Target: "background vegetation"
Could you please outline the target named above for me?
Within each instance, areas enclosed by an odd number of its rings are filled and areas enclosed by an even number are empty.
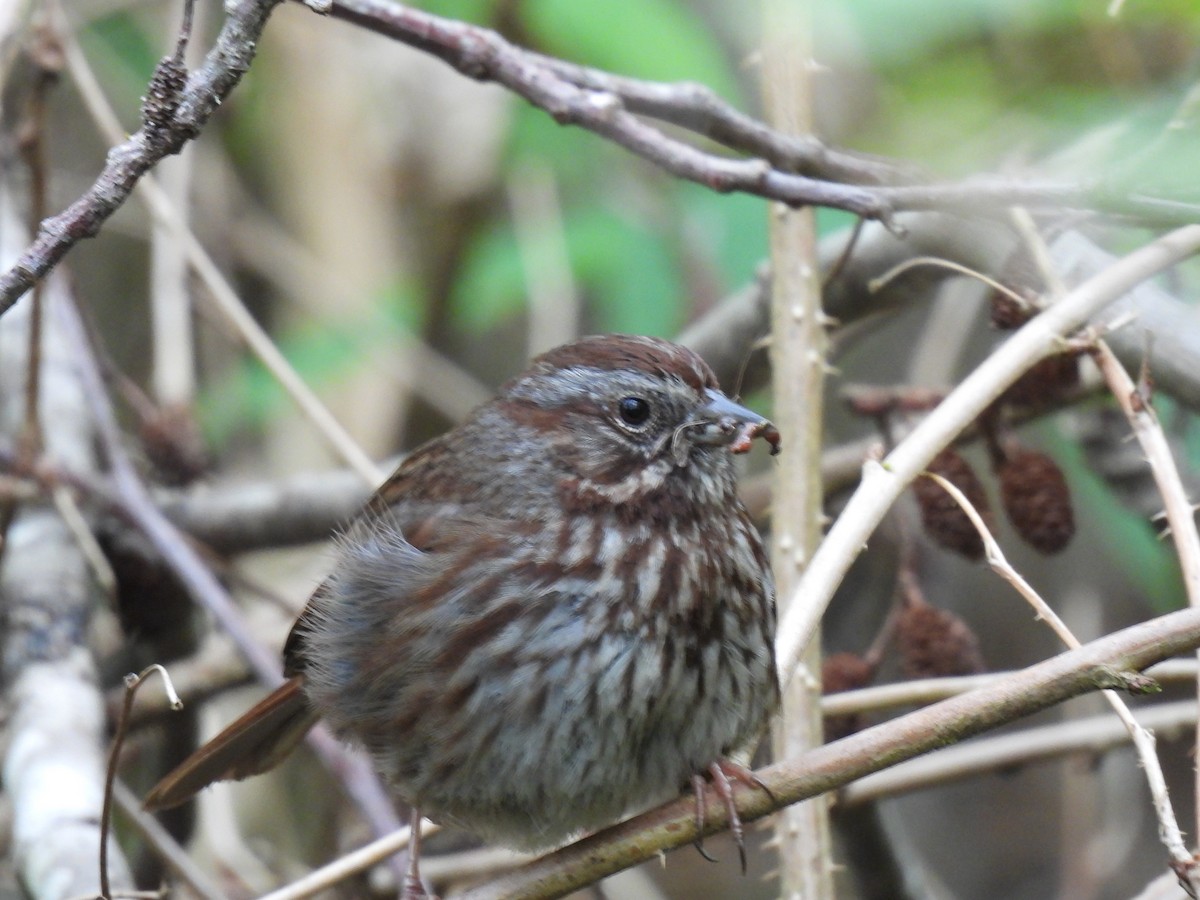
[[[286,358],[372,460],[385,460],[446,429],[535,353],[583,333],[618,330],[676,337],[746,292],[766,310],[756,279],[769,255],[769,201],[683,180],[584,128],[565,127],[503,86],[469,79],[429,54],[291,2],[273,12],[246,76],[183,154],[156,167],[153,175],[197,241]],[[842,395],[852,385],[949,389],[1005,339],[989,322],[989,290],[970,278],[911,271],[870,296],[864,282],[888,268],[871,261],[934,254],[983,268],[1009,286],[1052,292],[1011,262],[1015,244],[1004,184],[1079,186],[1079,195],[1024,199],[1048,243],[1071,232],[1118,258],[1200,213],[1197,137],[1200,12],[1187,0],[1126,3],[1116,11],[1083,0],[824,0],[807,11],[816,66],[810,71],[816,137],[885,168],[877,186],[964,185],[967,191],[904,204],[894,242],[877,223],[865,230],[835,299],[825,424],[827,513],[836,517],[879,430],[877,418],[848,411]],[[138,464],[166,509],[220,554],[212,563],[237,596],[261,645],[274,650],[329,558],[310,544],[360,503],[366,483],[327,474],[346,463],[219,312],[182,235],[135,198],[68,256],[69,284],[108,353],[108,382]],[[978,755],[967,781],[934,764],[933,781],[847,793],[838,807],[839,896],[1128,898],[1167,870],[1153,810],[1133,753],[1115,738],[1088,737],[1083,721],[1106,708],[1093,694],[1041,713],[1050,761]],[[40,114],[47,214],[65,208],[94,181],[109,148],[135,129],[157,62],[174,48],[180,5],[117,0],[14,3],[0,21],[5,216],[29,220],[38,192],[17,144]],[[1085,641],[1187,605],[1176,549],[1152,519],[1163,503],[1118,411],[1087,366],[1083,388],[1040,408],[1019,439],[1053,456],[1069,485],[1078,532],[1065,553],[1047,558],[1026,546],[1000,515],[993,524],[1010,559]],[[460,0],[417,4],[423,10],[485,27],[545,55],[637,79],[705,84],[735,109],[762,115],[762,27],[758,5],[678,0]],[[85,632],[102,687],[115,692],[125,671],[175,656],[200,685],[199,723],[144,713],[125,752],[124,777],[140,791],[165,767],[164,758],[246,705],[250,675],[225,637],[213,638],[171,577],[96,497],[107,482],[100,474],[81,500],[117,573],[120,597],[89,610]],[[916,577],[925,600],[962,618],[990,670],[1020,669],[1056,654],[1061,645],[985,565],[948,553],[919,532],[914,502],[906,496],[848,575],[825,626],[830,651],[881,650],[876,682],[900,677],[907,661],[886,638],[898,571]],[[195,835],[199,866],[227,896],[254,896],[369,839],[370,829],[313,759],[300,759],[275,782],[212,793],[195,823],[187,813],[169,823],[180,837]],[[1195,265],[1182,265],[1157,283],[1173,317],[1151,340],[1130,332],[1122,357],[1135,374],[1138,356],[1184,371],[1152,397],[1186,482],[1200,463],[1195,357],[1167,358],[1200,331],[1194,305]],[[716,843],[717,867],[686,849],[592,889],[591,897],[776,896],[779,872],[767,831],[757,831],[750,877],[739,877],[730,847]],[[1192,709],[1158,743],[1184,832],[1194,833]],[[263,510],[235,511],[264,485],[310,489],[306,517],[247,536]],[[761,354],[746,339],[722,358],[757,408],[773,409]],[[815,209],[826,273],[857,219],[844,209]],[[142,884],[156,883],[162,865],[125,819],[120,842]],[[188,59],[196,66],[224,22],[219,4],[200,3]],[[31,876],[22,866],[19,830],[0,829],[14,867],[0,869],[0,897]],[[34,482],[11,421],[3,450],[14,485]],[[336,888],[349,897],[390,890],[386,867]],[[765,520],[769,461],[755,457],[748,480]],[[26,242],[10,217],[0,238],[4,270]],[[986,449],[964,449],[998,506]],[[467,840],[447,835],[441,847],[465,867]],[[39,65],[58,70],[53,88],[39,93]],[[903,413],[890,421],[898,437],[920,416]],[[9,485],[8,509],[37,504]],[[728,154],[719,144],[690,136],[705,151]],[[178,325],[161,309],[190,309]],[[47,411],[46,432],[63,424]]]

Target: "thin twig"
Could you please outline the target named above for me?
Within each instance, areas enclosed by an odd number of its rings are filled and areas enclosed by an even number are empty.
[[[906,271],[919,266],[937,266],[975,279],[1024,306],[1027,301],[1017,293],[994,279],[965,265],[949,260],[935,257],[921,256],[908,259],[898,264],[883,274],[867,282],[867,289],[872,293],[877,292]]]
[[[822,290],[826,288],[839,277],[851,258],[861,236],[866,223],[864,219],[858,218],[853,226],[843,248],[837,257],[824,274],[822,280]]]
[[[709,87],[694,82],[668,83],[648,81],[613,74],[535,53],[528,53],[528,57],[580,88],[617,95],[631,112],[661,120],[751,156],[760,156],[782,170],[802,173],[814,177],[865,185],[905,184],[927,180],[913,165],[827,146],[813,134],[795,135],[787,134],[745,114],[724,101]]]
[[[278,285],[281,295],[303,307],[305,313],[321,323],[329,320],[329,305],[338,310],[352,306],[357,299],[352,286],[333,272],[307,248],[284,231],[277,222],[264,216],[242,215],[234,226],[233,249],[239,256],[239,264]],[[397,325],[388,336],[389,349],[382,359],[372,358],[370,362],[383,368],[384,376],[395,380],[404,390],[413,392],[450,422],[459,422],[476,407],[490,399],[493,391],[458,364],[425,341],[418,333]],[[330,304],[318,306],[309,299],[316,294],[324,297]]]
[[[151,815],[142,809],[140,801],[119,777],[113,784],[113,797],[117,807],[181,882],[191,891],[204,900],[223,900],[227,897],[192,860],[166,829]]]
[[[1137,387],[1103,340],[1096,340],[1092,356],[1127,418],[1144,453],[1164,504],[1169,530],[1178,554],[1189,604],[1193,608],[1200,608],[1200,536],[1197,529],[1194,512],[1173,457],[1169,444],[1149,400]],[[1195,857],[1189,853],[1186,860],[1177,860],[1176,874],[1191,884],[1193,895],[1200,892],[1200,875]],[[1200,778],[1194,787],[1200,799]],[[1200,739],[1200,723],[1197,734]]]
[[[184,251],[170,226],[160,220],[153,222],[149,242],[149,265],[151,352],[151,381],[157,402],[168,408],[188,407],[194,400],[196,385],[193,311],[188,289],[188,274]],[[193,167],[192,158],[185,148],[173,165],[161,168],[163,192],[181,206],[189,195],[192,184]],[[161,70],[174,73],[177,80],[186,73],[187,49],[192,33],[195,13],[193,0],[186,0],[173,56]],[[91,100],[100,93],[98,85],[88,85],[92,92],[80,87],[79,93],[95,120],[98,115]],[[76,41],[74,47],[72,69],[77,70],[83,57]],[[107,135],[108,142],[120,142],[124,133],[118,130]],[[142,413],[143,419],[155,416],[158,410]],[[186,220],[186,213],[181,210],[179,219]]]
[[[60,516],[74,538],[77,545],[93,574],[97,583],[108,599],[115,597],[117,590],[117,580],[112,568],[91,527],[81,510],[73,494],[65,485],[57,484],[51,487],[51,498]]]
[[[1187,849],[1170,799],[1164,774],[1156,752],[1154,736],[1138,723],[1126,703],[1112,689],[1101,692],[1129,733],[1149,787],[1158,823],[1160,837],[1180,878],[1192,867],[1193,856]],[[970,520],[983,540],[987,562],[994,571],[1011,584],[1034,609],[1040,619],[1046,621],[1064,644],[1073,649],[1079,649],[1082,645],[1052,608],[1008,561],[981,516],[960,489],[939,474],[925,473],[951,495]]]
[[[845,572],[906,486],[928,465],[929,461],[1037,360],[1057,350],[1063,335],[1071,333],[1092,315],[1144,280],[1200,250],[1200,225],[1182,227],[1136,250],[1095,275],[1018,330],[955,389],[881,462],[869,461],[864,465],[862,481],[819,547],[795,591],[795,600],[780,622],[777,635],[777,656],[781,681],[787,682]]]
[[[264,896],[259,900],[298,900],[309,897],[373,866],[408,847],[411,839],[411,829],[405,826],[337,859],[333,862],[309,873],[302,878]],[[421,820],[420,836],[430,836],[440,830],[440,826],[427,820]]]
[[[65,340],[73,347],[82,386],[90,401],[98,434],[110,464],[114,486],[125,511],[183,583],[190,594],[211,613],[235,641],[259,677],[269,687],[282,683],[279,662],[250,633],[242,614],[201,557],[157,507],[124,448],[116,419],[77,310],[65,302],[60,309]],[[399,825],[390,799],[363,754],[354,754],[319,727],[310,734],[308,739],[326,766],[338,777],[376,833],[386,833]]]
[[[57,82],[62,66],[61,48],[49,24],[44,22],[35,32],[34,42],[29,51],[31,60],[36,69],[36,76],[29,96],[25,119],[19,129],[18,144],[30,177],[29,200],[30,233],[34,233],[45,214],[48,182],[45,148],[45,133],[47,117],[47,101],[51,89]],[[27,370],[25,389],[24,417],[20,440],[20,449],[26,461],[34,459],[40,452],[43,442],[40,415],[40,391],[44,293],[39,282],[32,295],[28,333]]]
[[[190,264],[208,290],[204,295],[215,307],[217,312],[280,385],[300,410],[344,460],[372,487],[382,481],[385,474],[364,452],[286,359],[270,337],[248,311],[232,285],[186,223],[171,198],[154,177],[147,174],[135,186],[160,225],[178,236]],[[68,68],[96,124],[108,139],[121,132],[119,122],[76,40],[70,38],[64,43]]]
[[[524,278],[528,320],[525,355],[530,358],[578,336],[582,314],[577,287],[573,275],[558,189],[552,173],[545,167],[529,165],[520,168],[507,180],[506,193],[518,257]]]
[[[959,488],[940,474],[925,472],[924,476],[934,481],[951,496],[969,518],[983,542],[986,561],[993,570],[1011,584],[1033,608],[1038,619],[1045,621],[1064,644],[1073,649],[1082,646],[1061,618],[1013,566],[1009,564],[1000,546],[991,533],[983,518]]]
[[[159,160],[178,151],[188,141],[196,137],[215,110],[239,82],[255,56],[266,20],[280,0],[244,0],[227,6],[227,19],[203,65],[189,77],[167,122],[145,123],[129,138],[109,151],[104,168],[90,188],[61,213],[43,220],[34,240],[7,272],[0,274],[0,315],[6,312],[34,283],[56,265],[70,249],[82,239],[95,236],[105,221],[124,204],[140,178]]]
[[[1189,498],[1167,440],[1149,399],[1142,395],[1104,340],[1096,340],[1092,356],[1131,425],[1134,434],[1142,448],[1163,501],[1169,530],[1178,552],[1190,606],[1200,607],[1200,538],[1195,519],[1195,510]]]
[[[110,886],[108,864],[108,840],[111,823],[114,786],[119,758],[128,724],[129,713],[137,690],[151,674],[157,673],[162,677],[165,690],[174,709],[182,709],[182,702],[175,693],[170,677],[165,668],[158,664],[153,664],[137,674],[130,674],[125,677],[125,694],[121,712],[117,719],[115,732],[111,742],[105,781],[105,787],[100,826],[99,871],[101,896],[107,900],[111,900],[112,894]]]
[[[1093,759],[1100,753],[1130,743],[1131,735],[1128,728],[1108,713],[988,736],[938,751],[866,777],[849,785],[839,793],[838,804],[855,805],[937,786],[991,772],[1010,772],[1016,767],[1082,753]],[[1139,709],[1136,714],[1139,728],[1181,732],[1197,719],[1197,703],[1193,700],[1161,704]]]
[[[824,716],[837,716],[884,711],[905,706],[922,706],[986,686],[1011,675],[1011,672],[990,672],[976,675],[929,678],[879,685],[826,695],[822,698],[821,706]],[[1144,674],[1158,682],[1171,682],[1194,681],[1200,673],[1200,666],[1195,659],[1169,660],[1150,669]]]
[[[61,49],[48,23],[44,22],[34,32],[33,40],[27,52],[36,72],[23,120],[18,129],[18,147],[29,174],[29,233],[33,233],[45,214],[47,189],[45,138],[48,95],[62,68]],[[18,441],[18,451],[22,466],[28,466],[39,455],[44,442],[40,417],[41,397],[43,313],[43,291],[39,282],[31,298],[27,342],[23,419]],[[0,554],[5,546],[8,532],[16,515],[17,504],[11,497],[0,504]]]

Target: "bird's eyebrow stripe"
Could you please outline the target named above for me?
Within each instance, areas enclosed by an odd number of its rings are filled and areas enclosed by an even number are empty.
[[[603,371],[627,370],[658,378],[676,378],[699,392],[707,388],[719,388],[716,379],[710,367],[693,351],[655,338],[627,335],[609,335],[596,338],[588,338],[547,352],[533,361],[531,371],[549,373],[575,367],[585,367]]]

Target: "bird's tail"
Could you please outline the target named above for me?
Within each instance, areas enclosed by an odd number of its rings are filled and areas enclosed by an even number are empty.
[[[270,770],[292,751],[318,719],[304,696],[302,675],[291,678],[195,752],[157,784],[145,799],[144,805],[149,811],[179,806],[204,788],[217,781],[241,779]]]

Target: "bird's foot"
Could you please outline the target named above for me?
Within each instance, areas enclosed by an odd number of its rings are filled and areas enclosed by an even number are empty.
[[[411,811],[410,824],[409,863],[404,879],[401,900],[439,900],[436,896],[426,890],[419,872],[419,861],[421,850],[421,817],[419,809],[415,807]]]
[[[733,780],[750,787],[761,789],[774,799],[774,795],[763,781],[749,769],[726,759],[719,759],[708,766],[707,775],[725,807],[731,834],[738,849],[741,868],[743,875],[747,870],[744,828],[736,806],[733,790]],[[706,792],[706,777],[697,773],[691,780],[695,799],[695,819],[697,831],[696,848],[706,860],[715,861],[703,848],[703,833],[707,815]]]

